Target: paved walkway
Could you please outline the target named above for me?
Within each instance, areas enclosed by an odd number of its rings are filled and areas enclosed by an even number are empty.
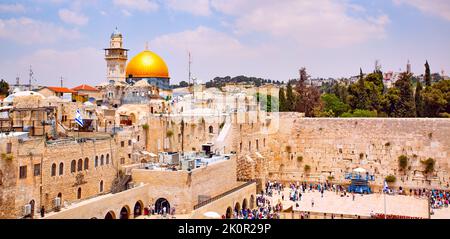
[[[355,194],[355,200],[353,201],[351,194],[347,194],[347,197],[342,197],[334,192],[326,191],[324,192],[324,196],[322,199],[320,192],[305,192],[302,197],[301,201],[294,202],[289,200],[289,189],[285,189],[284,193],[285,199],[282,203],[284,210],[292,206],[293,206],[294,211],[307,211],[320,213],[335,214],[357,215],[366,217],[373,213],[384,213],[384,194],[373,194],[365,195]],[[390,214],[407,216],[428,218],[428,204],[426,199],[422,198],[422,199],[409,196],[395,195],[396,196],[386,195],[386,213]],[[281,201],[281,195],[274,191],[274,196],[270,198],[273,205]],[[312,206],[311,200],[314,200],[314,206]],[[295,205],[297,203],[300,205],[297,209]]]

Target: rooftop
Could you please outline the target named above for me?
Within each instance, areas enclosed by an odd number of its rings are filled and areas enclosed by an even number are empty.
[[[96,88],[85,84],[81,84],[83,85],[80,85],[71,89],[71,90],[76,91],[96,91],[94,92],[100,91]]]

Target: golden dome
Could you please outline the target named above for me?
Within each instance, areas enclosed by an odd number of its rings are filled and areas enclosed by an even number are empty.
[[[126,70],[126,77],[129,77],[131,75],[132,78],[169,78],[169,75],[167,66],[163,59],[155,53],[148,50],[144,50],[132,58],[127,65]]]

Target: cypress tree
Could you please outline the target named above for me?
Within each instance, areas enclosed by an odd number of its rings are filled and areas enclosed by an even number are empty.
[[[395,82],[395,86],[398,90],[399,95],[399,99],[395,107],[394,113],[394,117],[416,117],[416,112],[414,94],[412,87],[411,80],[412,74],[404,72],[400,75],[400,79]]]
[[[286,99],[285,110],[289,112],[290,112],[294,111],[295,99],[295,97],[293,93],[293,89],[291,83],[289,82],[287,86],[286,93]]]
[[[286,98],[285,94],[284,89],[283,87],[280,87],[279,94],[279,112],[283,112],[287,111],[286,108]]]
[[[430,67],[428,61],[426,61],[425,66],[425,71],[424,80],[427,87],[430,86],[431,86],[431,74]]]

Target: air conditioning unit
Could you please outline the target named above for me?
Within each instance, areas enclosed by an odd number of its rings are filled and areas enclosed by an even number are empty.
[[[23,212],[24,216],[30,215],[31,213],[31,204],[26,204],[24,207],[24,208]]]

